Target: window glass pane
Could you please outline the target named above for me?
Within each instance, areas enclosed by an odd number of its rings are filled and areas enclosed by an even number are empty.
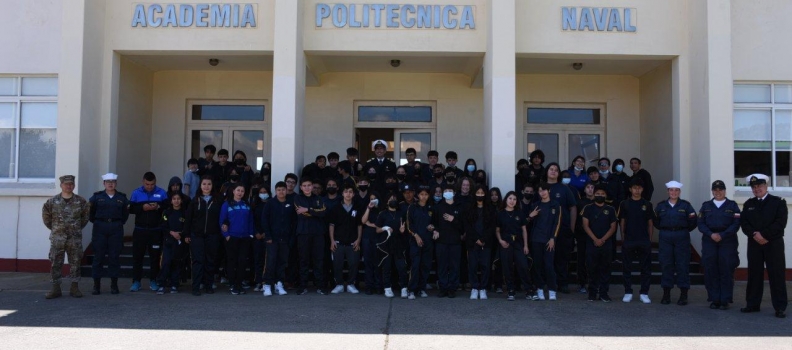
[[[57,128],[57,103],[22,103],[21,112],[21,128]]]
[[[53,77],[49,77],[47,78],[22,78],[22,96],[58,96],[58,79]]]
[[[598,134],[569,134],[568,153],[568,159],[571,163],[571,160],[578,156],[583,156],[586,160],[586,167],[592,166],[596,166],[596,163],[600,157],[600,138]]]
[[[19,155],[20,159],[19,168],[19,178],[48,178],[53,179],[55,175],[56,134],[56,129],[22,129],[20,132],[20,144]]]
[[[739,103],[771,103],[771,93],[769,84],[734,84],[733,94],[734,102]]]
[[[16,128],[15,117],[15,109],[16,103],[0,103],[0,128]]]
[[[432,122],[432,108],[427,106],[358,106],[358,121],[363,122]]]
[[[735,151],[735,165],[734,172],[737,184],[740,186],[748,186],[745,180],[746,177],[754,173],[771,174],[772,172],[772,161],[771,152],[767,151]]]
[[[0,178],[14,178],[15,165],[14,161],[16,154],[15,129],[0,129]]]
[[[786,85],[778,84],[775,85],[774,98],[774,103],[792,103],[792,85],[788,84]]]
[[[17,96],[16,89],[17,85],[16,78],[0,78],[0,96]]]
[[[218,150],[223,148],[223,132],[220,130],[193,130],[192,133],[191,151],[190,153],[193,158],[199,159],[204,157],[205,155],[203,151],[204,147],[208,145],[214,145]]]
[[[256,121],[265,121],[265,105],[193,105],[192,110],[192,120],[233,120]]]
[[[235,152],[239,150],[243,151],[247,158],[247,164],[252,167],[254,171],[261,168],[264,161],[263,157],[264,145],[264,135],[263,131],[255,130],[233,130],[233,142],[232,147],[233,151],[230,151],[232,157]]]
[[[426,161],[428,158],[427,154],[431,147],[431,133],[400,133],[400,158],[398,164],[402,165],[407,163],[406,152],[407,148],[414,148],[416,152],[416,161]]]
[[[527,154],[529,154],[535,150],[539,149],[542,150],[545,155],[545,160],[544,164],[547,164],[551,162],[559,162],[559,138],[557,134],[547,134],[529,133],[527,136],[528,147],[527,148]]]
[[[770,150],[771,130],[771,110],[734,110],[734,135],[735,149],[746,150]]]
[[[775,126],[774,131],[776,139],[776,182],[775,186],[786,187],[790,187],[790,158],[792,155],[792,127],[792,110],[779,110],[775,111]]]
[[[592,124],[596,125],[600,124],[600,109],[581,109],[559,108],[529,108],[527,117],[528,123],[537,124]]]

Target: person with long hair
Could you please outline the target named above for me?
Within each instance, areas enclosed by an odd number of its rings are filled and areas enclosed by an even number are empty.
[[[429,202],[429,191],[426,187],[419,188],[418,199],[418,203],[410,205],[408,209],[406,227],[409,233],[413,237],[410,241],[410,253],[412,265],[410,275],[409,286],[410,292],[407,299],[414,300],[417,293],[422,297],[429,297],[425,291],[432,261],[432,256],[433,246],[432,237],[435,231],[435,227],[433,219],[434,205]]]
[[[202,285],[205,293],[214,294],[213,283],[213,278],[218,269],[218,255],[221,243],[220,228],[219,221],[222,202],[213,189],[214,179],[213,175],[204,175],[201,180],[199,191],[189,206],[186,214],[184,232],[185,237],[189,237],[192,261],[192,294],[200,297]]]
[[[463,176],[466,177],[473,178],[475,173],[478,169],[476,162],[473,158],[470,158],[466,160],[465,165],[463,169]]]
[[[536,276],[537,296],[539,300],[545,300],[544,290],[548,290],[548,300],[556,300],[557,283],[555,267],[556,243],[562,224],[562,209],[558,202],[551,198],[550,191],[553,185],[546,183],[540,183],[538,191],[541,199],[533,204],[530,211],[529,217],[533,224],[531,239],[531,248],[534,265],[537,271]],[[549,170],[552,165],[548,165]]]
[[[585,183],[589,181],[589,178],[586,171],[586,161],[583,156],[577,155],[573,160],[571,164],[568,169],[571,179],[570,185],[577,189],[578,192],[582,192],[584,188]]]
[[[473,192],[475,200],[466,210],[465,218],[464,222],[465,226],[465,241],[467,246],[468,274],[468,278],[471,284],[471,290],[470,299],[474,300],[479,299],[483,300],[488,299],[487,293],[487,289],[489,285],[491,255],[496,218],[497,213],[488,200],[486,187],[477,184]],[[480,271],[480,278],[478,275]]]
[[[524,285],[528,286],[531,285],[527,256],[530,252],[528,242],[527,221],[520,208],[516,192],[510,190],[504,198],[502,210],[498,212],[495,233],[501,248],[500,253],[504,277],[506,281],[509,301],[515,301],[515,287],[514,274],[512,268],[516,269]],[[527,292],[526,298],[531,298]]]
[[[264,229],[262,225],[262,218],[267,202],[271,197],[269,190],[270,189],[259,184],[253,186],[251,193],[251,197],[250,201],[252,209],[254,213],[254,225],[256,229],[255,238],[252,245],[253,255],[253,265],[251,269],[252,275],[252,281],[255,286],[254,292],[262,292],[264,268],[266,261],[266,244],[264,238]]]
[[[382,284],[379,261],[378,257],[379,251],[376,245],[378,238],[376,220],[382,207],[379,193],[372,191],[368,196],[368,204],[362,212],[363,243],[364,265],[364,276],[366,287],[365,292],[368,296],[379,292],[383,289]]]
[[[386,197],[387,203],[387,210],[381,211],[377,217],[376,222],[377,239],[376,246],[380,253],[377,260],[382,271],[382,280],[384,288],[384,293],[386,297],[391,298],[395,296],[392,287],[392,275],[393,267],[395,266],[401,292],[401,298],[406,299],[409,294],[408,287],[408,279],[405,249],[409,243],[407,241],[408,235],[404,218],[404,214],[398,201],[398,197],[394,192]]]
[[[561,181],[561,171],[560,166],[556,163],[551,163],[547,165],[545,174],[542,181],[549,186],[549,194],[552,200],[557,202],[561,207],[561,228],[555,240],[555,249],[558,254],[554,254],[555,258],[555,273],[557,274],[558,290],[565,294],[569,294],[568,282],[568,277],[569,255],[572,251],[574,246],[574,239],[572,229],[576,226],[577,220],[577,195],[572,189]]]
[[[227,273],[232,295],[246,294],[242,286],[242,280],[244,277],[244,269],[247,262],[251,241],[255,234],[255,229],[253,223],[253,213],[249,204],[244,198],[245,192],[245,187],[242,183],[238,183],[229,189],[233,197],[225,201],[221,208],[219,221],[222,233],[226,241],[227,261]]]
[[[457,290],[460,284],[460,268],[462,252],[462,237],[464,233],[464,229],[462,217],[464,210],[463,204],[455,199],[454,185],[446,185],[443,194],[443,200],[437,206],[435,211],[437,226],[436,230],[433,235],[433,239],[435,240],[439,297],[445,297],[454,298]]]

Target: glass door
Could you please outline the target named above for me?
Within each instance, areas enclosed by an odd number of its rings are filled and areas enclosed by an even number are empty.
[[[586,160],[586,167],[592,166],[596,166],[598,159],[604,155],[604,151],[602,142],[603,138],[603,132],[564,130],[544,130],[540,133],[527,133],[527,140],[526,155],[530,155],[534,150],[539,149],[545,153],[545,165],[552,162],[558,162],[563,170],[567,169],[570,166],[571,160],[578,156],[583,156]]]
[[[414,148],[416,152],[416,160],[426,162],[428,158],[427,155],[430,150],[435,149],[435,132],[431,129],[394,129],[394,139],[397,143],[394,148],[394,161],[399,165],[407,163],[406,154],[406,150],[410,148]]]
[[[265,131],[260,128],[236,126],[229,126],[223,127],[212,126],[204,128],[197,127],[187,130],[189,135],[187,148],[188,150],[187,158],[200,158],[204,156],[203,148],[207,145],[211,144],[215,146],[218,150],[226,148],[229,152],[229,159],[233,158],[233,154],[238,150],[245,152],[249,165],[256,170],[260,169],[265,160]]]

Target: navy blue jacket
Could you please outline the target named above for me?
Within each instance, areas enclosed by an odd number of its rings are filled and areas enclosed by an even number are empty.
[[[183,204],[179,209],[169,208],[164,211],[162,219],[162,227],[163,235],[166,241],[176,241],[170,234],[171,231],[176,232],[180,232],[181,240],[185,239],[183,234],[186,218],[185,219],[186,211]]]
[[[93,223],[97,221],[110,222],[120,222],[124,225],[127,221],[129,216],[129,203],[125,194],[121,192],[116,192],[114,196],[110,198],[105,191],[97,191],[89,200],[90,206],[89,221]]]
[[[135,228],[139,229],[160,230],[162,211],[168,206],[167,201],[167,192],[161,188],[156,186],[152,192],[146,192],[143,185],[133,191],[130,200],[130,213],[135,215]],[[160,209],[149,211],[143,211],[143,205],[151,203],[155,203],[159,204]]]
[[[661,231],[685,231],[689,232],[696,228],[697,224],[697,219],[696,212],[692,206],[688,201],[682,199],[678,199],[677,203],[672,207],[667,200],[662,201],[657,204],[655,208],[656,219],[653,222],[654,226]]]
[[[434,210],[433,206],[427,203],[424,207],[417,204],[413,204],[408,207],[406,223],[406,228],[411,235],[417,234],[425,242],[432,239],[432,232],[427,231],[427,226],[434,223],[433,214]]]
[[[455,200],[453,204],[449,204],[443,199],[436,207],[435,213],[436,219],[436,229],[439,233],[438,243],[454,245],[462,245],[462,240],[461,238],[464,233],[464,226],[463,219],[465,207],[461,202]],[[453,221],[448,221],[443,218],[443,214],[448,214],[454,217]]]
[[[312,195],[309,197],[301,193],[294,196],[294,205],[301,207],[308,208],[308,212],[297,216],[297,221],[296,234],[299,235],[304,234],[321,235],[326,232],[326,226],[324,219],[327,211],[323,201],[319,196]]]
[[[273,242],[289,242],[296,226],[296,212],[292,203],[287,200],[282,202],[275,197],[265,203],[261,219],[261,227],[264,233],[264,240],[273,240]]]
[[[702,240],[711,240],[710,236],[714,233],[720,233],[723,242],[728,242],[737,243],[737,232],[740,228],[740,210],[735,201],[728,199],[718,208],[712,199],[703,203],[699,212],[698,225],[698,229],[702,234]]]

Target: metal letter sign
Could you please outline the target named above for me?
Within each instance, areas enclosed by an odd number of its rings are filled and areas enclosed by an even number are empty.
[[[131,24],[132,28],[184,27],[233,28],[257,28],[257,8],[255,4],[160,4],[156,3],[148,4],[135,4]]]
[[[475,7],[470,5],[459,6],[453,5],[427,5],[405,4],[339,4],[317,3],[315,9],[315,26],[320,29],[331,25],[335,28],[363,28],[446,29],[476,29],[475,18]]]
[[[633,8],[603,8],[581,7],[561,7],[562,27],[562,31],[585,31],[608,32],[631,32],[633,33],[637,31],[637,10]]]

